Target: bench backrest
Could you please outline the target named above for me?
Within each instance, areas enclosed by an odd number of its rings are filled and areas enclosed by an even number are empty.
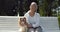
[[[39,25],[42,25],[45,31],[46,30],[55,30],[59,29],[58,20],[58,18],[56,17],[40,17],[40,22],[41,24]]]
[[[18,26],[18,17],[16,16],[0,16],[0,30],[18,30],[19,29]],[[40,17],[40,26],[41,24],[43,28],[44,27],[45,30],[49,30],[52,29],[50,30],[55,29],[59,29],[58,22],[58,21],[57,17]]]

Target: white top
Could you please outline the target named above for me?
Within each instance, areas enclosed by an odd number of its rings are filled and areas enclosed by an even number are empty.
[[[26,17],[27,21],[28,24],[32,24],[33,27],[39,27],[40,25],[40,17],[39,13],[34,12],[36,13],[35,14],[32,18],[29,14],[29,10],[24,16]]]

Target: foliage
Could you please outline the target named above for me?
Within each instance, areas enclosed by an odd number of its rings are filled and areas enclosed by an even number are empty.
[[[58,16],[58,19],[59,27],[60,29],[60,16]]]

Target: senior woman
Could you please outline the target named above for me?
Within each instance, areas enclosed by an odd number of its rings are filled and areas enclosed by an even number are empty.
[[[28,27],[30,27],[28,30],[28,32],[42,32],[42,29],[40,25],[40,17],[39,13],[35,12],[37,11],[37,4],[34,2],[32,2],[30,6],[30,10],[24,15],[26,17],[27,21],[28,25],[29,23]]]

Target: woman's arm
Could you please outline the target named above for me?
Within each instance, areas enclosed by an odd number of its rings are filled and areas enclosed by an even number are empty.
[[[27,12],[24,16],[26,19],[26,21],[28,25],[27,24],[28,29],[30,27],[32,27],[32,26],[29,21],[28,19],[29,19]]]
[[[25,17],[23,18],[27,19],[25,21],[27,22],[25,23],[29,29],[31,27],[33,26],[29,23],[28,22],[27,18]]]
[[[37,18],[35,18],[36,20],[34,25],[33,23],[33,27],[37,27],[40,26],[40,16],[38,12],[36,15]]]

